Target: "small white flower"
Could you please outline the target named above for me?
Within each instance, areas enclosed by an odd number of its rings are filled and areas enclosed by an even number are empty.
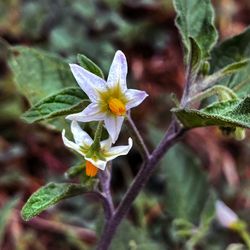
[[[116,141],[119,135],[123,121],[127,111],[132,108],[137,106],[148,96],[146,92],[133,89],[127,89],[126,79],[127,71],[127,63],[125,55],[121,51],[117,51],[112,62],[107,81],[95,75],[76,64],[70,64],[71,70],[77,82],[82,89],[88,96],[91,102],[82,112],[70,115],[65,118],[82,122],[99,121],[103,120],[106,128],[111,138],[113,143]]]
[[[93,152],[90,157],[87,157],[88,154],[93,142],[92,138],[82,129],[76,121],[72,121],[71,126],[71,130],[74,138],[74,142],[68,140],[65,136],[65,130],[62,131],[62,138],[65,145],[70,148],[82,155],[86,160],[86,171],[87,175],[92,176],[96,175],[97,171],[96,167],[97,168],[103,170],[105,169],[107,162],[112,160],[121,155],[127,155],[130,150],[132,146],[132,140],[130,137],[128,140],[128,145],[124,146],[119,146],[111,147],[112,142],[110,137],[105,140],[100,142],[100,148],[98,152]]]
[[[226,205],[226,204],[221,201],[217,200],[219,201],[216,201],[216,206],[215,204],[216,210],[216,215],[217,219],[222,226],[226,228],[232,228],[232,227],[235,223],[239,221],[239,219],[236,213],[227,206]]]

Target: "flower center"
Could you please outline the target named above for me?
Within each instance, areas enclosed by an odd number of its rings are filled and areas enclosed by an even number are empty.
[[[96,176],[97,172],[98,172],[98,168],[91,163],[90,161],[86,161],[86,175],[92,177]]]
[[[120,116],[121,116],[125,115],[126,111],[126,110],[125,106],[123,102],[116,98],[110,98],[108,102],[109,108],[113,114]]]

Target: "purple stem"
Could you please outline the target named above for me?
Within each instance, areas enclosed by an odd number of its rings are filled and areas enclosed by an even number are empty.
[[[104,206],[105,218],[107,222],[113,215],[114,213],[114,206],[110,189],[111,174],[110,171],[112,171],[108,168],[111,168],[111,163],[109,163],[109,164],[104,171],[99,171],[99,172],[98,176],[101,184],[103,194],[102,194],[105,201],[104,204]]]
[[[97,250],[107,250],[111,243],[113,237],[118,227],[122,220],[128,212],[133,202],[152,174],[160,160],[170,147],[180,138],[184,131],[183,129],[176,130],[177,126],[176,121],[173,121],[170,126],[164,137],[158,146],[144,163],[137,174],[130,187],[124,196],[122,200],[112,216],[109,221],[107,221],[97,248]]]

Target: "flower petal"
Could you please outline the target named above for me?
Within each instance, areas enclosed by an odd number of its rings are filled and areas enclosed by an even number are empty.
[[[137,106],[143,102],[143,100],[149,95],[144,91],[142,91],[134,89],[128,89],[125,94],[126,97],[128,101],[126,105],[126,110],[128,110],[132,108]]]
[[[83,130],[82,129],[78,123],[78,122],[73,120],[71,124],[71,130],[74,137],[75,143],[80,146],[84,145],[91,146],[93,142],[92,138]]]
[[[122,124],[124,120],[124,117],[122,116],[121,116],[110,115],[106,116],[104,121],[105,125],[106,128],[112,140],[112,143],[115,143],[118,137],[121,130]]]
[[[231,225],[238,221],[239,218],[238,218],[237,214],[233,211],[221,201],[219,201],[217,200],[215,205],[216,209],[216,216],[221,225],[227,228],[230,228]]]
[[[109,71],[108,79],[107,80],[107,84],[108,88],[113,88],[117,86],[117,84],[119,84],[123,93],[125,91],[127,90],[126,78],[127,74],[127,63],[126,58],[122,51],[118,50],[115,55]]]
[[[112,140],[110,136],[109,138],[105,140],[100,142],[101,149],[105,151],[107,151],[111,148],[112,142]]]
[[[65,145],[66,146],[71,149],[72,149],[77,152],[83,156],[85,156],[85,154],[80,150],[80,146],[73,142],[67,139],[65,135],[65,130],[63,130],[62,133],[62,139]]]
[[[105,80],[104,80],[101,78],[88,71],[76,64],[70,64],[70,67],[73,74],[77,82],[81,88],[88,96],[92,102],[97,102],[95,101],[99,100],[99,96],[98,91],[101,92],[105,92],[107,89]]]
[[[88,157],[84,158],[88,161],[89,161],[96,167],[102,170],[104,170],[106,166],[107,162],[108,161],[105,161],[97,159],[96,160],[91,158],[86,158]]]
[[[128,154],[128,153],[132,147],[133,143],[132,138],[129,138],[128,141],[128,145],[124,146],[116,146],[109,149],[109,151],[104,153],[105,155],[106,160],[108,161],[112,160],[121,155],[125,155]]]
[[[81,112],[73,114],[66,116],[66,119],[80,121],[80,122],[84,122],[97,121],[104,120],[105,114],[105,113],[100,110],[99,105],[95,103],[91,103]]]

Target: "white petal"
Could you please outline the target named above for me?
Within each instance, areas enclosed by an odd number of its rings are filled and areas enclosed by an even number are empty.
[[[126,110],[128,110],[132,108],[137,106],[143,102],[143,100],[149,95],[144,91],[142,91],[134,89],[128,89],[125,94],[126,97],[128,101],[126,105]]]
[[[109,138],[105,140],[100,142],[101,149],[105,151],[107,151],[111,148],[112,142],[112,140],[110,136]]]
[[[228,228],[239,219],[236,213],[233,211],[221,201],[216,201],[216,216],[221,225],[227,228]]]
[[[124,117],[122,116],[108,115],[107,117],[106,115],[104,122],[107,130],[112,140],[112,143],[115,143],[120,133],[123,121],[124,121]]]
[[[70,67],[73,74],[77,82],[81,88],[88,96],[92,102],[97,102],[95,101],[99,100],[99,96],[98,91],[101,92],[105,92],[107,89],[105,80],[104,80],[101,78],[88,71],[76,64],[70,64]]]
[[[120,51],[118,50],[115,55],[109,71],[109,73],[107,81],[108,88],[113,88],[117,86],[117,84],[119,84],[123,93],[125,91],[127,90],[126,78],[127,74],[127,63],[126,58],[122,51]]]
[[[91,103],[81,112],[74,114],[73,114],[66,116],[66,119],[80,121],[80,122],[84,122],[97,121],[104,120],[105,114],[100,110],[99,105],[95,103]]]
[[[62,138],[65,145],[66,146],[71,149],[72,149],[82,155],[85,156],[83,152],[81,152],[80,147],[80,146],[73,142],[67,139],[65,135],[65,130],[63,130],[62,133]]]
[[[96,167],[102,170],[104,170],[106,166],[107,162],[108,161],[103,161],[98,159],[96,160],[95,160],[91,158],[85,158],[86,160],[90,162]]]
[[[71,126],[71,130],[74,137],[75,142],[80,146],[84,145],[91,146],[93,142],[92,138],[81,128],[77,121],[72,121]]]
[[[107,152],[105,152],[105,157],[107,161],[108,161],[112,160],[121,155],[127,155],[131,148],[132,148],[133,142],[131,138],[129,138],[128,141],[128,145],[126,146],[117,146],[110,148],[111,149]]]

